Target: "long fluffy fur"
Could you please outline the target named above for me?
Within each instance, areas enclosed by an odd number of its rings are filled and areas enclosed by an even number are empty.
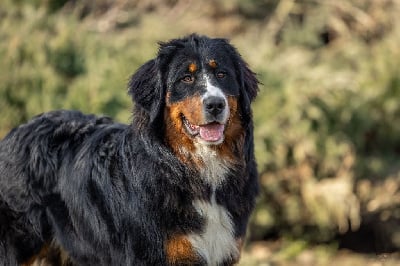
[[[135,104],[133,123],[128,125],[114,123],[110,118],[83,114],[76,111],[55,111],[43,114],[12,130],[0,143],[0,265],[28,265],[35,262],[53,265],[168,265],[166,242],[174,235],[201,234],[205,221],[194,206],[194,202],[214,200],[220,206],[227,210],[232,221],[235,239],[243,239],[250,213],[253,208],[258,188],[256,167],[253,149],[253,127],[251,117],[250,102],[255,98],[257,91],[257,80],[235,49],[224,40],[193,35],[161,44],[159,55],[144,65],[133,75],[129,84],[129,92]],[[197,168],[182,162],[164,140],[165,74],[173,57],[189,42],[195,47],[200,42],[210,45],[222,44],[235,59],[235,69],[240,88],[239,102],[245,139],[241,152],[244,161],[233,167],[228,167],[224,181],[215,191],[215,198],[211,199],[212,189]],[[186,264],[207,264],[205,258],[198,258]],[[232,264],[229,257],[222,264]],[[182,265],[187,263],[177,261],[176,264]]]

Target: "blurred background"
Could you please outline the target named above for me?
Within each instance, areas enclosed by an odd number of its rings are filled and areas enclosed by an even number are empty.
[[[262,81],[259,96],[253,106],[255,125],[255,144],[262,191],[249,228],[250,233],[240,265],[400,265],[400,1],[394,0],[220,0],[131,0],[1,0],[0,6],[0,137],[4,136],[11,128],[26,121],[34,115],[54,109],[78,109],[88,113],[104,114],[126,123],[130,122],[132,105],[126,93],[126,84],[130,75],[141,65],[157,54],[157,41],[164,41],[194,32],[211,36],[229,38]]]

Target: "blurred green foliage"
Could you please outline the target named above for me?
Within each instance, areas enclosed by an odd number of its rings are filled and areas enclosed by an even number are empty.
[[[154,56],[157,51],[156,41],[163,41],[193,32],[230,38],[258,75],[262,83],[260,94],[253,106],[255,125],[255,145],[262,191],[251,225],[251,239],[265,239],[272,236],[286,236],[303,239],[309,243],[335,241],[342,236],[363,230],[373,232],[370,241],[384,251],[400,248],[400,103],[400,51],[398,47],[400,39],[400,3],[394,0],[318,1],[307,0],[163,1],[159,0],[131,1],[120,0],[80,1],[66,0],[20,1],[4,0],[0,5],[0,136],[4,136],[11,128],[27,120],[33,115],[54,109],[78,109],[84,112],[109,115],[123,122],[130,122],[131,101],[126,94],[126,84],[129,77],[139,66]],[[301,240],[293,245],[289,255],[307,245]]]

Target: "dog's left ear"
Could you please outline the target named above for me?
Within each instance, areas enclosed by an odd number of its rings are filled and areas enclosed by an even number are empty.
[[[240,95],[241,99],[242,109],[245,115],[251,116],[250,104],[256,97],[259,90],[258,87],[259,82],[257,78],[255,73],[250,69],[248,65],[243,59],[240,54],[227,40],[223,40],[226,48],[230,51],[231,56],[234,60],[235,67],[236,73],[240,87]]]
[[[149,118],[151,123],[157,119],[161,113],[164,101],[163,94],[162,77],[159,68],[159,64],[157,58],[149,61],[139,68],[132,76],[128,84],[128,92],[132,97],[132,98],[135,103],[135,108],[136,110],[145,111]]]
[[[256,97],[259,91],[258,86],[259,82],[257,78],[255,73],[249,68],[247,63],[246,63],[237,52],[237,64],[236,68],[237,74],[239,78],[241,103],[242,114],[245,118],[246,122],[250,120],[252,115],[251,108],[251,103]]]
[[[257,95],[259,90],[258,87],[259,82],[257,78],[255,73],[249,68],[247,63],[241,58],[240,57],[239,63],[239,67],[241,74],[240,73],[241,81],[241,87],[243,91],[243,93],[247,95],[249,101],[252,102],[255,98]]]

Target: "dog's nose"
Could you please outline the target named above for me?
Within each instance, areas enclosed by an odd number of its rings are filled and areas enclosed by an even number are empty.
[[[224,98],[215,96],[211,96],[204,99],[204,107],[206,112],[215,116],[216,116],[221,113],[224,109],[226,105]]]

